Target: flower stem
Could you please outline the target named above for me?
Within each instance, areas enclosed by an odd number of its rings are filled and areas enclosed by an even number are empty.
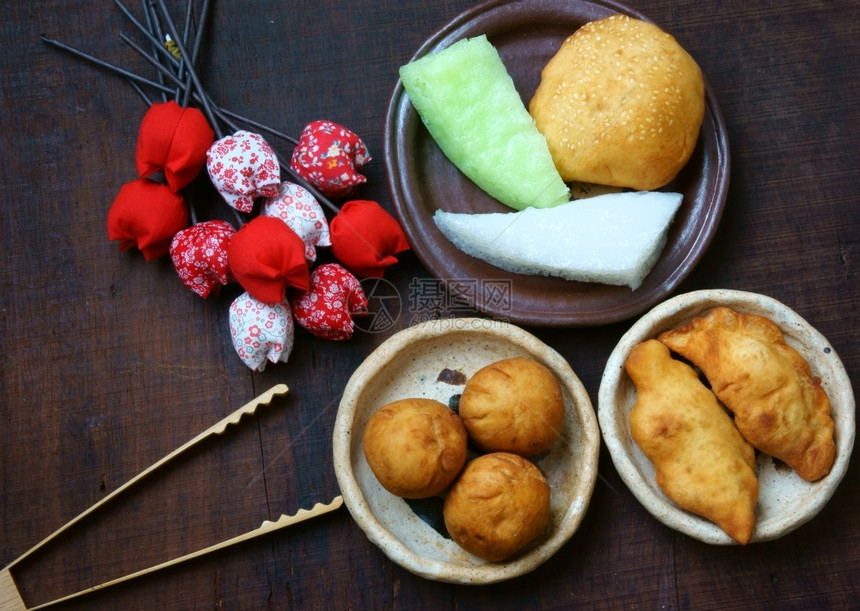
[[[204,113],[211,122],[214,129],[219,138],[224,135],[219,133],[219,129],[213,111],[205,94],[204,89],[195,68],[186,61],[186,67],[191,80],[198,91],[201,93],[200,98],[203,108]],[[158,7],[161,12],[169,30],[180,53],[180,57],[189,57],[184,45],[177,32],[174,24],[169,15],[163,0],[157,0]]]

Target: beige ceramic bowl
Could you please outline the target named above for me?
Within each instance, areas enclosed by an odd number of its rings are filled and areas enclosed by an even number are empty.
[[[333,437],[334,468],[347,508],[363,531],[390,559],[416,574],[432,580],[466,584],[488,584],[525,574],[553,555],[576,531],[586,511],[596,480],[600,439],[596,416],[587,392],[566,361],[559,354],[522,329],[502,322],[476,318],[458,318],[426,322],[399,332],[380,345],[353,374],[346,387],[338,410]],[[547,452],[533,459],[551,485],[551,515],[548,529],[535,541],[506,562],[491,563],[469,554],[417,515],[404,500],[384,490],[368,467],[362,448],[362,433],[371,415],[384,404],[399,399],[413,397],[433,398],[447,404],[452,396],[462,392],[466,378],[488,363],[515,356],[534,358],[552,370],[561,383],[566,407],[565,423],[559,438]]]
[[[632,439],[629,426],[629,415],[636,399],[636,388],[622,367],[633,346],[704,314],[717,306],[727,306],[741,312],[766,316],[779,325],[788,343],[807,359],[829,397],[835,427],[836,458],[830,474],[815,483],[806,482],[784,465],[763,454],[758,455],[756,471],[760,484],[760,494],[756,512],[756,525],[751,541],[765,541],[777,538],[799,527],[817,514],[830,498],[846,472],[855,437],[855,401],[851,385],[841,361],[826,339],[797,314],[776,300],[759,294],[729,290],[706,290],[680,295],[661,304],[642,317],[622,338],[608,360],[599,391],[598,416],[604,440],[619,474],[636,497],[654,517],[668,526],[704,542],[714,544],[734,544],[733,540],[714,524],[675,506],[657,486],[653,467]]]

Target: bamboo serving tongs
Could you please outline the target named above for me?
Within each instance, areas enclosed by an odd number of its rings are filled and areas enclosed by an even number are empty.
[[[76,517],[71,520],[16,559],[0,572],[0,611],[25,611],[39,609],[62,602],[176,565],[184,562],[321,515],[339,508],[343,503],[342,497],[338,495],[328,504],[317,503],[310,509],[301,509],[293,515],[283,515],[276,521],[265,520],[260,527],[235,537],[191,553],[85,589],[63,597],[28,608],[23,600],[11,573],[13,567],[107,503],[124,491],[187,450],[210,436],[223,434],[229,425],[236,425],[244,415],[254,413],[259,405],[269,404],[274,397],[288,393],[288,386],[279,384],[244,405],[146,469]]]

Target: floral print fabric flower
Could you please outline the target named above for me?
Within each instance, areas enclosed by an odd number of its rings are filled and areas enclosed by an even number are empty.
[[[305,257],[310,262],[314,262],[316,258],[316,246],[326,247],[331,246],[331,242],[328,222],[319,203],[310,193],[307,189],[290,182],[284,182],[280,185],[277,196],[265,200],[259,214],[281,219],[302,239],[305,245]]]
[[[310,286],[308,290],[292,295],[291,305],[297,323],[314,335],[331,340],[346,340],[353,336],[354,328],[353,315],[366,310],[368,303],[360,283],[356,277],[339,264],[332,263],[319,266],[311,275]]]
[[[363,141],[352,131],[331,121],[319,120],[306,125],[293,152],[290,165],[294,171],[328,197],[345,197],[352,193],[356,186],[364,183],[367,179],[356,170],[369,162],[371,158]]]
[[[211,294],[218,295],[222,285],[226,285],[232,280],[227,257],[227,247],[236,230],[227,222],[220,220],[211,220],[196,224],[177,233],[171,242],[170,253],[174,266],[182,282],[195,293],[204,298]]]
[[[235,350],[245,365],[255,371],[263,371],[267,363],[287,362],[294,343],[294,324],[289,305],[286,301],[274,304],[265,304],[255,299],[246,292],[234,300],[229,309],[229,327]]]
[[[252,212],[255,198],[276,196],[280,182],[280,166],[274,152],[268,143],[258,134],[240,130],[234,134],[215,141],[206,153],[206,167],[212,183],[228,205],[242,212]]]
[[[108,212],[107,219],[107,228],[108,236],[111,241],[119,241],[120,251],[136,247],[143,253],[145,259],[149,261],[167,254],[173,235],[188,226],[190,214],[184,198],[164,183],[158,183],[146,178],[139,178],[122,186]]]

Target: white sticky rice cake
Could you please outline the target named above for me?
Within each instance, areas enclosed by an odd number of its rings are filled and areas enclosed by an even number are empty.
[[[682,201],[682,194],[651,191],[611,193],[574,201],[552,208],[542,209],[530,208],[510,213],[466,214],[437,211],[433,217],[437,227],[460,250],[495,266],[515,273],[554,276],[577,281],[629,286],[633,290],[639,287],[656,262],[665,243],[669,226]]]

